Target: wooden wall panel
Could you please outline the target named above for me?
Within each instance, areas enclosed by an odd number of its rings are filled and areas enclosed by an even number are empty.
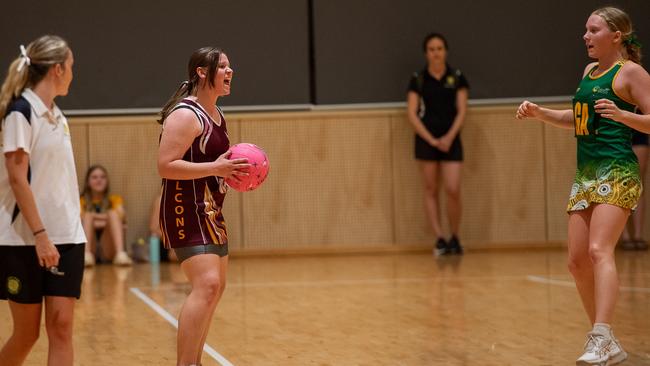
[[[330,250],[380,247],[396,248],[433,245],[434,238],[429,228],[423,207],[421,178],[417,164],[413,157],[413,132],[402,109],[388,110],[263,113],[234,113],[229,116],[230,143],[253,142],[265,148],[271,161],[270,176],[258,191],[242,193],[231,190],[227,196],[224,211],[229,229],[231,250],[236,251],[286,251],[308,249]],[[549,127],[535,121],[516,121],[513,117],[515,106],[471,107],[463,131],[465,155],[462,189],[464,211],[461,235],[466,247],[555,244],[566,240],[566,222],[565,205],[575,169],[575,141],[571,131]],[[156,169],[159,127],[152,116],[137,117],[71,118],[71,130],[80,183],[89,164],[101,163],[109,169],[113,192],[124,194],[129,218],[128,243],[146,235],[151,203],[161,184]],[[650,225],[650,214],[644,225]]]
[[[546,241],[545,224],[545,200],[543,172],[543,142],[541,138],[542,127],[538,124],[521,123],[514,120],[512,106],[470,109],[462,134],[465,156],[462,187],[463,215],[460,234],[463,241],[473,247],[485,246],[495,242],[501,244],[529,242],[538,243]],[[432,244],[435,239],[430,230],[425,215],[421,180],[418,166],[413,157],[413,131],[405,116],[396,116],[393,121],[394,147],[394,175],[396,190],[396,224],[397,242],[403,244]],[[441,199],[445,195],[441,189]],[[446,212],[443,205],[442,216]]]
[[[77,172],[79,188],[81,190],[83,189],[85,173],[88,167],[88,153],[89,155],[88,147],[88,126],[85,124],[74,124],[70,123],[70,131],[75,161],[75,165]]]
[[[423,201],[423,188],[420,170],[417,162],[414,158],[414,132],[405,114],[398,114],[391,117],[393,172],[392,176],[395,192],[393,197],[395,210],[394,220],[396,240],[397,245],[432,245],[436,239],[431,230],[426,214]]]
[[[269,156],[271,167],[266,183],[259,190],[243,194],[243,211],[246,249],[258,249],[330,246],[367,246],[392,244],[394,240],[392,226],[392,193],[389,118],[360,116],[352,118],[323,117],[319,118],[252,119],[242,122],[241,131],[242,141],[254,143],[264,148]]]
[[[93,164],[100,164],[105,166],[109,172],[111,191],[124,197],[128,221],[127,244],[132,243],[140,237],[144,238],[148,237],[148,225],[153,201],[159,192],[161,182],[156,167],[160,126],[154,122],[154,118],[135,117],[131,119],[127,118],[116,119],[114,123],[111,118],[72,118],[71,128],[80,186],[83,190],[83,181],[87,168]],[[229,246],[235,250],[242,247],[240,198],[230,193],[224,204],[224,214],[227,220],[230,241]],[[229,137],[235,141],[239,139],[239,122],[235,121],[228,121]]]
[[[567,229],[568,215],[566,212],[571,186],[574,180],[576,168],[576,143],[573,130],[561,129],[552,126],[544,125],[544,135],[546,143],[545,156],[546,169],[547,203],[548,240],[554,242],[566,242],[567,238]]]
[[[101,164],[108,170],[109,174],[111,192],[124,196],[128,226],[126,242],[127,246],[138,238],[146,238],[149,234],[149,219],[152,208],[153,201],[160,192],[161,181],[157,173],[157,149],[160,126],[152,119],[145,122],[137,121],[133,123],[105,123],[99,122],[89,124],[89,165]]]

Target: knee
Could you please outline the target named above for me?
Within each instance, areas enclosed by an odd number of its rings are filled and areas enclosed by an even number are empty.
[[[598,264],[609,260],[613,260],[613,252],[608,246],[597,243],[591,243],[589,247],[589,257],[592,264]]]
[[[460,200],[461,193],[460,191],[460,187],[446,187],[445,191],[447,196],[449,200],[457,201]]]
[[[589,257],[586,252],[584,254],[580,254],[570,253],[568,261],[568,270],[574,277],[579,275],[587,271],[591,271],[592,264]]]
[[[222,279],[220,275],[216,274],[205,274],[200,280],[200,290],[203,294],[204,299],[208,303],[214,303],[219,299],[225,288],[225,279]]]
[[[72,341],[72,335],[73,321],[72,317],[64,316],[57,314],[50,319],[46,320],[46,326],[48,337],[51,342],[59,342],[59,343]]]
[[[117,210],[113,209],[109,209],[107,212],[107,215],[109,219],[109,222],[116,224],[123,225],[123,221],[120,215]]]
[[[424,191],[426,195],[432,197],[436,197],[438,189],[437,185],[434,183],[425,183],[424,186]]]
[[[87,228],[92,226],[93,220],[93,218],[92,213],[88,212],[84,212],[83,214],[82,212],[82,222],[84,226],[85,227]]]

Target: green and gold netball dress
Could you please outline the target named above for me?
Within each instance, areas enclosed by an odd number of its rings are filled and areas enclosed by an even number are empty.
[[[625,124],[604,118],[594,112],[595,102],[600,99],[608,99],[614,102],[620,110],[634,112],[635,106],[619,97],[613,90],[613,83],[624,62],[620,61],[598,77],[592,76],[596,66],[590,70],[580,83],[573,101],[573,108],[575,123],[575,135],[577,139],[577,168],[575,181],[571,189],[569,204],[567,208],[568,212],[586,209],[593,203],[605,203],[631,209],[635,209],[642,190],[638,161],[632,149],[631,142],[632,129]]]

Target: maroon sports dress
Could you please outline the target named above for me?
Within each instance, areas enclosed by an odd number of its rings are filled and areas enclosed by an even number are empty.
[[[223,203],[228,187],[222,177],[210,176],[191,180],[176,180],[163,178],[160,211],[160,224],[165,248],[181,248],[205,244],[225,245],[228,241],[226,227],[222,211]],[[192,110],[203,128],[200,136],[196,137],[191,146],[183,156],[183,160],[196,163],[213,162],[230,148],[225,119],[219,109],[219,115],[220,121],[214,121],[199,103],[186,98],[176,105],[173,110],[184,108]]]

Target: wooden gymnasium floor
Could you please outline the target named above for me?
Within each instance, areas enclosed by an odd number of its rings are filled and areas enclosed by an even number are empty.
[[[498,251],[470,253],[466,256],[435,259],[429,254],[247,258],[231,258],[227,290],[215,316],[207,343],[213,349],[203,357],[203,365],[219,365],[218,358],[224,357],[223,365],[497,365],[573,365],[581,350],[588,325],[565,265],[565,252],[560,250]],[[81,299],[76,309],[75,326],[76,365],[173,365],[175,360],[175,328],[164,315],[177,316],[188,286],[177,265],[162,264],[159,274],[148,265],[137,265],[129,269],[103,265],[87,271]],[[623,288],[617,310],[615,330],[630,355],[627,365],[650,365],[650,252],[618,252],[618,263]],[[44,365],[46,354],[45,329],[28,360],[27,365]],[[0,306],[0,341],[4,342],[10,331],[10,314],[4,301]]]

